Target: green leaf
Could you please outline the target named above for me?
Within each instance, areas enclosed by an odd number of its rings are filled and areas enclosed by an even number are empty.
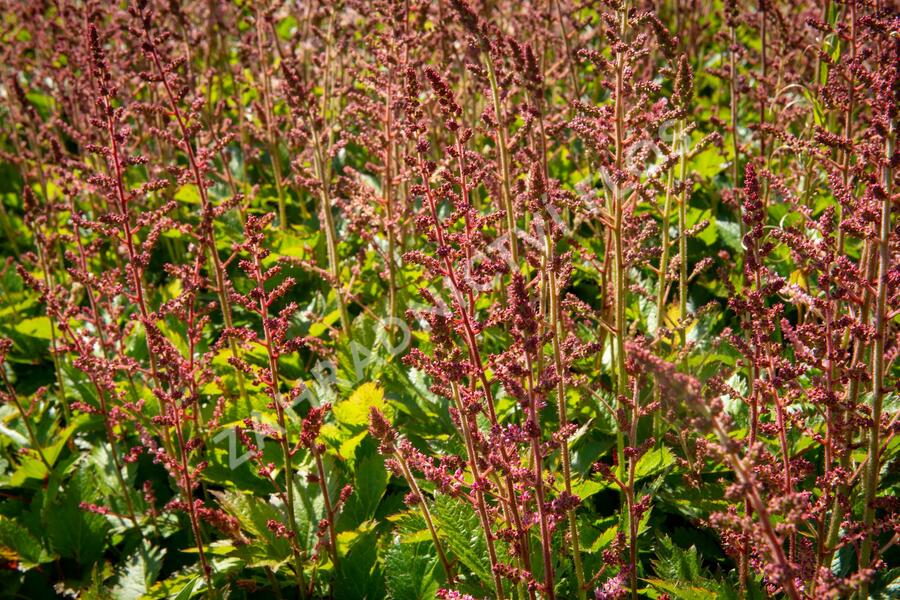
[[[731,221],[716,219],[715,226],[720,238],[726,246],[735,252],[740,252],[743,250],[741,236],[741,228],[739,223]]]
[[[679,547],[666,536],[661,536],[658,541],[659,548],[656,554],[659,558],[654,564],[656,573],[667,580],[690,582],[695,581],[701,577],[701,571],[698,553],[696,547],[692,546],[686,550]]]
[[[689,586],[679,583],[675,583],[654,578],[644,580],[658,590],[668,593],[673,598],[680,600],[715,600],[720,597],[717,592],[694,586]]]
[[[418,510],[409,510],[401,513],[397,513],[387,517],[387,520],[395,524],[394,532],[399,535],[395,540],[404,543],[415,543],[432,540],[431,534],[424,519]]]
[[[186,600],[199,594],[205,586],[202,576],[193,573],[189,571],[182,571],[154,584],[151,590],[141,598],[144,600],[172,600],[177,598],[181,600]]]
[[[48,471],[45,465],[33,451],[28,450],[28,453],[10,477],[8,485],[11,487],[25,487],[29,480],[34,480],[41,482],[47,478]]]
[[[854,556],[853,547],[850,545],[844,545],[835,552],[832,560],[831,569],[835,576],[840,577],[845,577],[849,572],[853,564]]]
[[[884,581],[884,587],[872,590],[872,596],[877,600],[882,600],[895,599],[900,597],[900,568],[895,568],[887,571],[878,577],[879,582]]]
[[[308,334],[313,337],[318,337],[320,336],[329,330],[330,326],[334,325],[340,318],[340,310],[336,309],[324,316],[321,320],[317,321],[310,326]]]
[[[268,521],[273,520],[283,524],[287,521],[286,516],[283,512],[263,499],[252,495],[236,492],[212,492],[217,498],[223,510],[237,519],[241,526],[253,541],[254,554],[259,560],[251,562],[268,561],[274,564],[279,564],[290,558],[292,554],[289,541],[275,535],[267,526]]]
[[[104,516],[80,508],[81,501],[92,502],[98,499],[90,492],[94,489],[88,473],[84,471],[78,471],[61,492],[45,504],[43,508],[42,517],[52,548],[62,556],[75,559],[81,564],[87,566],[99,560],[103,553],[106,534],[109,528],[108,520]]]
[[[133,553],[127,558],[123,570],[119,575],[117,583],[112,592],[118,600],[137,600],[149,591],[160,572],[163,558],[166,552],[164,548],[153,546],[144,539]]]
[[[196,576],[186,584],[185,584],[174,598],[173,600],[188,600],[199,590],[197,586],[202,583],[200,576]]]
[[[43,563],[53,561],[53,556],[46,552],[39,541],[23,525],[0,515],[0,557],[9,562],[18,562],[20,570],[28,570]]]
[[[42,448],[43,455],[51,466],[55,465],[62,451],[65,447],[72,435],[89,420],[87,416],[82,414],[75,417],[70,425],[62,429],[58,429],[58,423],[53,426],[54,431],[49,437],[53,441]],[[30,450],[37,456],[33,449]]]
[[[697,600],[718,599],[727,600],[738,597],[736,591],[727,580],[711,579],[706,576],[702,567],[699,553],[695,545],[685,549],[677,545],[668,536],[660,536],[655,554],[657,558],[653,561],[655,573],[660,577],[645,580],[656,589],[667,593],[680,600]]]
[[[357,451],[359,447],[368,436],[368,430],[363,430],[355,436],[345,438],[340,436],[338,440],[340,443],[339,448],[339,452],[342,457],[346,458],[350,467],[354,467]],[[347,430],[337,427],[333,428],[342,433]]]
[[[352,521],[351,527],[355,527],[360,523],[373,517],[387,487],[388,476],[384,463],[384,458],[373,449],[367,453],[365,450],[375,445],[370,443],[359,448],[356,464],[354,492],[348,499],[344,511],[344,516]]]
[[[693,157],[691,163],[692,171],[704,178],[709,178],[717,174],[726,168],[728,164],[723,158],[719,150],[715,146],[711,146]]]
[[[339,573],[335,583],[335,589],[340,591],[339,597],[343,600],[367,600],[383,596],[383,578],[377,563],[377,537],[374,532],[369,531],[357,537],[348,553],[341,558]]]
[[[178,189],[174,195],[174,199],[189,204],[200,204],[201,198],[198,188],[195,184],[185,184]]]
[[[375,382],[367,382],[356,389],[349,399],[336,403],[333,408],[333,413],[339,422],[349,427],[362,427],[368,424],[370,407],[374,406],[385,412],[386,408],[383,391]]]
[[[619,526],[617,523],[606,528],[596,538],[590,547],[591,553],[596,553],[605,548],[614,540],[619,530]]]
[[[446,547],[468,569],[486,585],[491,585],[492,579],[486,545],[478,517],[473,508],[469,505],[443,495],[439,495],[435,498],[433,515],[439,532],[439,538],[446,543]]]
[[[297,19],[290,15],[282,19],[281,19],[276,27],[276,32],[280,38],[286,41],[291,41],[291,36],[295,33],[297,26]]]
[[[647,451],[641,458],[636,466],[635,475],[636,479],[640,479],[650,477],[665,470],[674,465],[676,461],[674,456],[667,447],[661,446],[660,448]]]
[[[392,543],[384,553],[384,562],[385,580],[388,596],[394,600],[424,600],[434,598],[440,584],[435,577],[436,570],[440,570],[437,559],[433,551],[433,545],[428,543]]]
[[[50,340],[52,336],[51,331],[52,324],[49,317],[44,316],[22,319],[15,326],[15,330],[22,335],[33,338],[44,340]]]
[[[572,493],[576,495],[583,500],[611,486],[610,483],[606,481],[582,480],[573,484],[572,489]]]

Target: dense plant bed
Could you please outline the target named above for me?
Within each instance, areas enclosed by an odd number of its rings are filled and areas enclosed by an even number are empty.
[[[0,58],[0,444],[0,596],[14,598],[561,598],[887,598],[900,596],[900,420],[900,230],[896,131],[900,93],[900,15],[889,0],[717,2],[381,0],[89,1],[3,0]]]

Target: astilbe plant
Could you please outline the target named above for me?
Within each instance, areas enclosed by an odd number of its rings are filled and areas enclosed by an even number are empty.
[[[87,597],[465,598],[890,597],[897,585],[900,530],[896,470],[900,287],[896,131],[900,81],[900,19],[895,2],[646,2],[350,0],[302,2],[4,2],[0,52],[0,432],[0,581],[17,597]]]

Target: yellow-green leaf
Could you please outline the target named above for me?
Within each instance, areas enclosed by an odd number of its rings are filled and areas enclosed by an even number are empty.
[[[349,399],[337,402],[333,409],[334,415],[340,423],[350,427],[358,427],[368,425],[370,407],[374,406],[383,411],[385,411],[384,392],[375,382],[367,382],[355,390]]]

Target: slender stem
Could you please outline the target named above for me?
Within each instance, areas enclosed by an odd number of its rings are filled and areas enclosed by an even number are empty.
[[[153,320],[145,298],[143,287],[143,259],[139,257],[136,249],[124,181],[122,168],[115,128],[114,115],[109,96],[105,94],[101,96],[101,109],[104,114],[110,143],[109,149],[114,175],[114,182],[117,200],[116,209],[120,218],[122,231],[129,259],[128,268],[134,290],[133,297],[138,306],[145,335],[145,344],[148,352],[152,381],[156,384],[160,382],[156,355],[151,347],[148,333],[148,329]],[[163,425],[162,430],[164,448],[173,455],[170,432],[167,426]],[[167,407],[162,396],[158,396],[159,415],[165,415]]]
[[[271,587],[273,595],[275,596],[276,600],[283,600],[283,596],[281,592],[281,588],[275,575],[271,568],[267,566],[264,569],[267,579]]]
[[[193,481],[188,460],[188,451],[186,445],[180,416],[174,416],[174,427],[178,443],[182,477],[181,485],[186,501],[191,526],[198,552],[201,568],[207,584],[208,593],[212,593],[214,589],[211,576],[211,569],[207,561],[197,511],[193,499]],[[172,411],[179,411],[181,407],[173,407]]]
[[[568,35],[559,0],[551,0],[554,5],[559,23],[561,36],[563,40],[566,52],[566,56],[568,63],[568,70],[571,78],[573,95],[575,99],[580,99],[581,94],[572,45]]]
[[[330,185],[325,166],[325,158],[319,135],[310,118],[310,125],[314,146],[313,159],[315,171],[319,179],[320,211],[325,221],[326,244],[330,274],[334,281],[336,297],[338,304],[342,329],[345,336],[350,337],[351,331],[351,322],[346,304],[340,279],[340,269],[339,256],[337,248],[337,233],[331,206]]]
[[[123,494],[129,516],[136,528],[140,531],[139,524],[132,502],[130,487],[126,482],[122,474],[123,466],[121,458],[117,449],[115,432],[109,417],[109,404],[107,398],[107,389],[92,371],[85,372],[95,389],[100,407],[100,411],[103,418],[105,431],[110,447],[110,454],[112,459],[116,477]],[[58,318],[62,333],[67,336],[79,355],[86,356],[91,352],[84,346],[82,341],[65,321]],[[165,429],[166,435],[169,430]]]
[[[568,425],[565,367],[562,354],[561,341],[564,336],[561,315],[559,286],[555,269],[556,251],[552,232],[549,223],[544,225],[545,240],[542,272],[546,279],[554,366],[557,377],[557,409],[560,429],[565,430]],[[579,599],[584,600],[586,596],[585,580],[581,554],[578,528],[575,509],[569,509],[567,513],[568,524]],[[538,110],[538,128],[541,163],[545,185],[549,178],[546,135],[544,125],[543,110]],[[560,445],[564,487],[567,494],[572,495],[571,470],[571,461],[567,438]],[[535,94],[534,103],[541,108],[543,99],[541,91]],[[570,71],[575,84],[577,97],[577,76],[574,70],[574,64],[570,64]],[[548,216],[554,220],[560,219],[556,213]],[[560,24],[563,28],[562,19],[560,12]],[[556,7],[559,13],[559,5],[557,0]],[[542,293],[541,302],[545,302]],[[537,369],[541,368],[540,361]]]
[[[51,321],[50,326],[50,344],[51,356],[57,381],[57,397],[67,421],[71,419],[71,415],[66,393],[58,349],[57,328],[56,324]],[[47,286],[48,294],[53,287],[53,281],[51,271],[49,267],[45,252],[41,245],[41,241],[37,235],[37,228],[34,226],[39,263],[41,266]]]
[[[830,289],[825,289],[825,302],[829,305],[825,312],[825,359],[828,363],[824,365],[826,372],[826,391],[830,398],[834,393],[834,389],[837,355],[835,351],[834,337],[834,317],[837,313]],[[827,406],[825,422],[826,426],[826,434],[824,448],[824,461],[823,468],[825,481],[831,480],[834,458],[836,433],[840,432],[836,427],[836,412],[832,406]],[[828,554],[829,546],[825,532],[827,517],[827,513],[823,512],[817,524],[816,536],[817,542],[817,568],[825,565],[823,558]],[[832,497],[832,490],[827,488],[824,492],[825,503],[829,504]],[[832,268],[831,259],[826,260],[824,272],[829,272]],[[812,583],[812,593],[815,593],[816,581]]]
[[[639,457],[633,453],[629,460],[628,482],[626,490],[626,495],[628,500],[629,518],[629,552],[630,568],[629,575],[632,600],[637,600],[637,567],[638,551],[637,540],[639,529],[639,523],[637,518],[635,493],[636,471],[637,464]],[[640,414],[638,381],[635,381],[632,397],[632,411],[629,435],[629,443],[632,448],[637,448],[638,423]]]
[[[496,124],[496,133],[497,151],[500,163],[501,173],[501,186],[502,204],[506,214],[507,232],[513,264],[519,269],[519,257],[516,227],[516,218],[511,195],[510,162],[505,118],[502,109],[498,83],[494,65],[490,56],[486,56],[486,63],[488,79],[490,86]]]
[[[48,475],[52,471],[52,467],[45,457],[42,447],[34,431],[28,414],[20,402],[16,393],[7,376],[2,363],[0,363],[0,375],[6,388],[6,396],[15,406],[19,413],[28,433],[32,448],[37,454],[40,460],[48,471]]]
[[[188,159],[201,202],[202,221],[201,228],[213,271],[222,314],[226,328],[231,330],[233,326],[231,302],[228,296],[228,282],[218,252],[214,226],[212,222],[212,205],[209,199],[207,187],[196,158],[186,120],[179,108],[177,100],[171,87],[149,30],[145,30],[145,36],[153,61],[164,87],[169,104],[182,135],[182,143]],[[248,400],[241,370],[235,369],[242,400],[247,404]],[[229,348],[234,359],[239,361],[240,357],[236,342],[233,338],[229,338]]]
[[[413,475],[406,461],[399,452],[394,452],[392,456],[400,467],[405,479],[418,500],[422,513],[430,534],[440,561],[449,582],[453,582],[455,579],[451,565],[448,560],[433,522],[430,511],[424,496]]]
[[[14,232],[5,203],[6,202],[0,201],[0,227],[2,227],[4,235],[6,236],[6,240],[9,244],[15,255],[19,255],[19,250]]]
[[[493,394],[487,376],[478,346],[475,330],[461,287],[449,256],[444,256],[444,269],[461,317],[466,343],[471,361],[475,368],[475,375],[481,383],[490,422],[493,427],[499,427]],[[524,527],[516,499],[515,485],[510,473],[505,473],[505,477],[509,499],[508,505],[513,517],[515,526],[520,538],[520,551],[526,566],[530,571],[530,551],[527,532]],[[428,174],[423,158],[418,156],[418,169],[424,183],[426,199],[435,227],[438,246],[445,247],[445,237],[437,211],[437,202],[428,180]],[[511,458],[508,449],[504,444],[500,444],[501,457],[506,464],[510,464]]]
[[[863,485],[863,522],[868,528],[873,525],[875,514],[874,501],[877,494],[880,470],[880,436],[881,438],[883,404],[886,388],[884,378],[886,365],[885,356],[887,317],[886,312],[888,273],[891,266],[891,251],[890,247],[892,198],[892,175],[891,162],[894,152],[894,124],[892,121],[885,142],[885,155],[882,170],[882,208],[880,232],[878,242],[878,276],[875,313],[875,333],[872,356],[872,424],[868,439],[867,465]],[[860,552],[859,568],[869,568],[874,537],[871,533],[864,538]],[[868,598],[868,579],[863,579],[860,586],[859,598]]]
[[[656,302],[657,316],[656,331],[659,336],[659,330],[665,326],[666,306],[668,286],[667,275],[669,268],[671,245],[671,234],[670,230],[672,213],[672,202],[674,182],[674,170],[669,168],[664,200],[661,225],[660,260],[658,270],[659,279]]]
[[[457,383],[451,383],[453,398],[459,417],[460,426],[466,447],[468,461],[474,482],[479,484],[475,490],[477,510],[486,542],[495,589],[496,600],[505,600],[504,592],[499,563],[494,542],[494,537],[481,484],[483,477],[478,466],[476,452],[466,412],[461,400]]]
[[[553,333],[552,340],[553,359],[558,379],[557,386],[557,406],[560,429],[565,430],[568,425],[566,385],[566,370],[563,360],[563,352],[561,346],[561,339],[565,336],[560,315],[560,292],[555,271],[552,266],[552,259],[548,270],[551,328]],[[575,510],[568,510],[567,516],[569,523],[569,534],[578,586],[578,596],[582,600],[586,597],[585,581],[580,546],[579,533]],[[567,440],[563,440],[560,446],[564,486],[567,494],[572,494],[571,459]],[[546,234],[546,252],[549,258],[553,256],[553,243],[549,230]]]
[[[269,386],[277,418],[278,425],[281,431],[279,438],[284,463],[285,493],[285,501],[289,528],[294,538],[298,540],[299,532],[297,527],[294,494],[294,476],[292,462],[292,450],[288,440],[285,413],[279,388],[280,378],[277,360],[277,353],[271,332],[267,298],[263,280],[263,267],[258,254],[254,252],[254,277],[256,282],[259,312],[264,332],[264,343],[268,360],[269,374]],[[292,543],[298,586],[302,595],[303,591],[302,581],[303,573],[301,557],[298,549]]]
[[[50,344],[51,356],[57,381],[56,394],[65,417],[67,421],[71,419],[71,415],[66,395],[66,391],[59,357],[56,325],[51,321],[50,328]],[[39,144],[30,128],[27,133],[28,144],[37,164],[38,179],[44,201],[50,203],[47,181]],[[32,224],[31,228],[39,262],[49,291],[53,286],[52,273],[43,243],[44,237],[36,224]],[[13,134],[12,139],[18,153],[24,155],[18,137]],[[8,238],[15,250],[15,236],[10,234]],[[29,179],[23,170],[24,185],[29,186]],[[4,206],[3,217],[5,223],[6,215]]]
[[[850,488],[849,483],[845,481],[838,485],[832,507],[831,517],[828,528],[825,546],[825,552],[822,562],[823,566],[831,564],[839,537],[841,524],[844,516],[844,505],[841,499],[847,497]],[[867,242],[863,255],[865,281],[870,281],[874,278],[876,266],[875,253],[869,251],[870,246]],[[861,389],[860,381],[854,377],[848,387],[845,400],[845,406],[857,406]],[[857,338],[853,347],[851,365],[860,365],[867,353],[867,342],[862,338]],[[871,301],[872,293],[864,292],[864,299],[859,318],[860,322],[866,325],[870,323]],[[849,471],[851,467],[851,452],[843,452],[840,456],[840,465],[845,471]],[[845,444],[849,446],[851,432],[845,435]],[[837,417],[843,420],[845,416],[841,414]]]
[[[767,48],[767,0],[759,0],[758,6],[761,42],[761,78],[763,85],[767,84],[768,65]],[[760,147],[760,155],[764,160],[766,156],[766,142],[765,133],[763,128],[766,122],[766,107],[767,99],[765,94],[760,93],[759,103]]]
[[[386,213],[386,220],[385,227],[388,243],[386,262],[388,270],[388,289],[389,293],[388,306],[388,312],[389,318],[392,323],[396,313],[396,303],[397,289],[394,256],[396,250],[393,195],[392,183],[393,184],[392,162],[394,151],[394,146],[392,108],[393,70],[391,70],[385,97],[384,118],[385,145],[383,163],[384,174],[383,185],[383,201]]]
[[[338,568],[338,555],[337,538],[335,520],[336,516],[333,504],[328,491],[324,467],[320,452],[313,450],[316,466],[318,481],[322,494],[328,521],[329,538],[329,548],[331,552],[332,563],[335,570]]]
[[[613,224],[612,235],[614,258],[614,308],[616,393],[620,396],[627,392],[626,352],[625,343],[627,324],[625,318],[625,311],[627,299],[627,276],[624,257],[623,227],[625,194],[620,184],[616,181],[613,185],[612,202]],[[622,168],[624,157],[625,116],[624,85],[625,55],[621,49],[616,52],[615,71],[615,140],[615,168],[618,174]],[[617,477],[621,480],[625,479],[626,462],[625,457],[625,436],[620,426],[616,428],[616,438]],[[627,29],[628,2],[624,2],[619,11],[619,38],[624,41]],[[622,522],[629,520],[627,509],[627,498],[622,493],[621,502],[623,509],[620,514]]]
[[[729,82],[730,88],[730,118],[732,134],[732,151],[733,155],[731,167],[732,177],[732,189],[737,190],[740,185],[739,181],[740,165],[740,153],[738,131],[738,86],[737,57],[738,41],[736,25],[733,18],[729,18],[729,25],[731,46],[729,51],[730,71],[730,78]],[[738,219],[742,239],[745,233],[743,220],[740,216],[740,208],[738,208]]]
[[[747,499],[758,516],[768,551],[774,563],[781,568],[780,578],[778,582],[787,596],[793,600],[798,600],[802,597],[796,588],[790,566],[782,546],[782,541],[778,536],[773,528],[767,506],[759,494],[752,470],[741,457],[732,451],[728,451],[725,456],[730,463],[737,479],[745,486]],[[717,417],[712,417],[712,423],[714,432],[725,449],[733,449],[733,441]]]
[[[533,374],[534,370],[531,358],[526,351],[525,356],[528,378],[528,395],[529,403],[528,407],[529,417],[533,424],[535,433],[530,436],[532,455],[532,463],[535,492],[535,499],[538,511],[542,553],[544,568],[544,595],[551,600],[555,599],[553,562],[552,561],[552,542],[546,510],[543,470],[543,460],[540,436],[540,420],[534,388]]]
[[[688,320],[687,311],[688,258],[687,249],[687,227],[686,218],[690,184],[687,180],[687,174],[686,165],[689,142],[684,121],[682,119],[679,136],[680,153],[679,166],[679,175],[681,191],[678,207],[678,221],[679,235],[678,239],[679,255],[679,317],[680,321],[678,325],[682,356],[685,367],[687,359],[687,324]]]
[[[273,169],[274,179],[278,201],[279,225],[282,231],[288,231],[288,223],[286,213],[286,202],[281,163],[280,153],[274,131],[274,112],[271,99],[271,83],[269,75],[268,54],[265,48],[265,33],[264,20],[260,11],[259,2],[254,2],[257,50],[260,62],[260,70],[263,81],[263,87],[261,91],[265,116],[265,124],[268,141],[269,152]]]
[[[674,168],[668,170],[661,224],[660,260],[657,272],[658,276],[656,304],[656,336],[659,340],[661,329],[665,327],[668,284],[667,276],[668,272],[671,248],[671,238],[670,227],[672,215],[672,204],[674,180]],[[662,444],[666,427],[661,411],[657,410],[654,414],[654,434],[657,438],[657,443]],[[654,401],[658,403],[662,402],[662,388],[657,382],[654,386]]]

